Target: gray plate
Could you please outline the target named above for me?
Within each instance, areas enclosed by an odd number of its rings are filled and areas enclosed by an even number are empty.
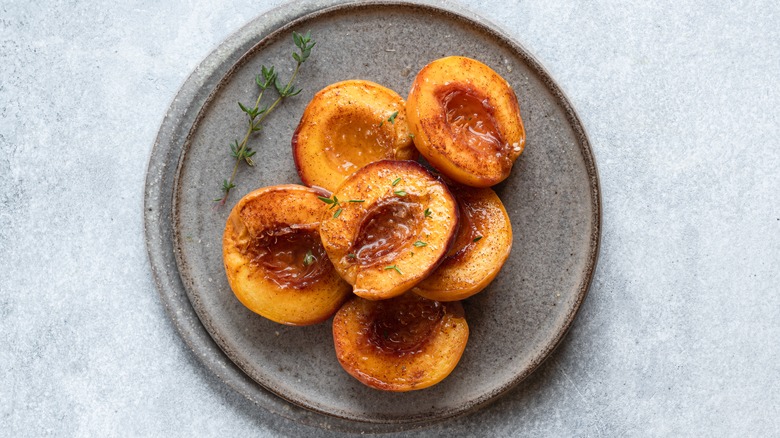
[[[329,6],[304,2],[273,10],[241,29],[204,60],[183,86],[164,120],[150,161],[146,184],[145,217],[148,250],[161,297],[184,339],[207,366],[235,389],[270,411],[307,424],[356,431],[381,431],[406,429],[468,412],[489,402],[528,376],[562,340],[587,292],[596,261],[600,234],[600,203],[597,173],[587,137],[571,105],[544,69],[518,43],[483,20],[452,5],[431,6],[421,3],[343,3],[331,1]],[[476,58],[495,68],[516,89],[527,133],[527,147],[508,179],[495,188],[511,217],[514,233],[513,252],[499,276],[484,292],[463,302],[472,334],[460,364],[445,381],[429,389],[402,394],[378,392],[362,385],[341,369],[334,354],[329,322],[306,328],[280,326],[248,311],[234,298],[225,278],[221,252],[221,236],[229,208],[213,209],[213,199],[220,196],[219,184],[231,171],[228,143],[243,133],[246,125],[236,101],[249,102],[257,95],[253,80],[261,65],[275,65],[286,78],[291,70],[292,30],[311,31],[318,44],[299,77],[305,91],[287,102],[267,119],[267,130],[253,138],[258,168],[240,170],[230,204],[257,187],[299,182],[291,154],[290,138],[304,107],[316,91],[333,82],[355,78],[375,81],[406,95],[417,71],[433,59],[454,54]],[[289,405],[269,392],[298,406]]]

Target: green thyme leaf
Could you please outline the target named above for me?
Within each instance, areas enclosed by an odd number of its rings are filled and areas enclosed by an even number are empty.
[[[337,209],[333,216],[334,218],[338,218],[341,213],[343,209],[342,208],[338,208],[340,209]]]
[[[300,53],[293,53],[293,57],[299,64],[304,62],[307,60],[311,53],[312,48],[315,46],[316,42],[311,42],[311,34],[309,30],[304,36],[294,31],[293,34],[293,39],[296,46],[299,49]]]
[[[417,240],[414,244],[415,247],[423,247],[427,246],[427,243],[422,241]]]
[[[311,250],[308,250],[304,258],[303,262],[304,266],[309,266],[315,262],[316,260]]]
[[[394,180],[391,185],[394,186],[396,186],[401,180],[401,178],[398,178]]]
[[[394,122],[398,114],[398,111],[394,111],[387,120],[389,122],[392,124],[394,124]]]
[[[427,218],[432,216],[432,212],[431,211],[429,208],[426,208],[424,212],[424,217]]]
[[[473,242],[477,242],[483,238],[483,236],[478,236],[474,238],[473,241]]]
[[[402,271],[394,264],[394,265],[387,266],[383,269],[388,270],[395,270],[398,274],[403,275]]]
[[[408,193],[403,190],[396,190],[398,191],[394,191],[394,194],[398,196],[403,197],[407,195],[407,194]]]

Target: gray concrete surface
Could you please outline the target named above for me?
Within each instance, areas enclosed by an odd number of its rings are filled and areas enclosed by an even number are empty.
[[[518,400],[509,395],[482,412],[426,431],[431,437],[488,431],[495,436],[779,436],[780,432],[780,132],[780,6],[775,2],[519,2],[477,1],[468,7],[511,31],[547,67],[569,95],[589,131],[600,170],[605,212],[601,257],[591,291],[566,341],[526,384],[536,388],[536,398]],[[176,91],[193,68],[233,30],[279,2],[213,1],[198,2],[3,2],[0,6],[0,362],[0,436],[330,436],[336,434],[297,425],[259,410],[206,371],[182,343],[158,299],[145,252],[141,211],[145,170],[157,129]],[[517,412],[512,422],[492,423],[494,410]]]

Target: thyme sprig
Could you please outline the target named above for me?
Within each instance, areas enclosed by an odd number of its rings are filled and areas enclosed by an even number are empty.
[[[330,198],[325,197],[321,196],[318,196],[318,199],[327,204],[330,205],[329,210],[338,207],[336,211],[333,216],[334,218],[338,218],[342,211],[343,211],[343,207],[335,194]],[[355,199],[351,199],[345,202],[352,203],[362,203],[366,200]]]
[[[302,64],[307,61],[316,42],[312,41],[310,31],[303,35],[293,31],[293,41],[299,52],[293,51],[292,58],[296,61],[296,65],[289,80],[284,85],[279,79],[278,73],[273,66],[269,67],[261,66],[261,73],[255,76],[255,82],[260,90],[253,106],[247,106],[238,101],[239,108],[247,115],[248,126],[242,141],[235,140],[230,145],[230,155],[236,160],[229,179],[223,180],[221,189],[223,193],[222,197],[214,200],[220,206],[225,204],[231,189],[236,187],[234,182],[239,165],[244,162],[249,166],[254,166],[254,162],[251,157],[257,152],[249,146],[248,142],[253,133],[261,131],[263,127],[263,123],[266,118],[284,99],[298,95],[303,89],[295,87],[295,82]],[[277,91],[277,97],[270,105],[260,106],[262,100],[266,90],[272,86]]]
[[[338,199],[334,194],[331,198],[320,196],[318,196],[318,199],[327,204],[331,205],[332,206],[328,209],[331,209],[339,205],[340,205]]]

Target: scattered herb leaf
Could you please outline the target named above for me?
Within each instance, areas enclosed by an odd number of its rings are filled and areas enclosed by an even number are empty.
[[[483,236],[478,236],[474,238],[473,241],[473,242],[477,242],[483,238]]]
[[[414,243],[414,246],[420,248],[418,247],[423,247],[427,246],[427,243],[422,241],[419,241],[419,240]]]
[[[338,218],[341,213],[343,209],[342,208],[338,208],[335,213],[334,212],[333,218]]]
[[[389,122],[392,124],[394,124],[394,122],[398,114],[398,111],[394,111],[387,120]]]
[[[387,266],[383,269],[388,270],[395,270],[398,274],[403,275],[403,274],[399,268],[394,264],[394,265]]]
[[[352,203],[362,203],[366,201],[364,200],[358,200],[352,199],[347,202]]]
[[[311,250],[308,250],[306,254],[303,261],[304,266],[309,266],[314,263],[316,259],[315,258]]]
[[[407,195],[407,194],[408,193],[403,190],[396,190],[398,191],[394,191],[393,193],[398,196],[403,197]]]
[[[391,185],[394,186],[396,186],[401,180],[401,178],[398,178],[394,180]]]
[[[424,212],[424,217],[427,218],[432,216],[432,212],[431,211],[429,208],[426,208]]]

